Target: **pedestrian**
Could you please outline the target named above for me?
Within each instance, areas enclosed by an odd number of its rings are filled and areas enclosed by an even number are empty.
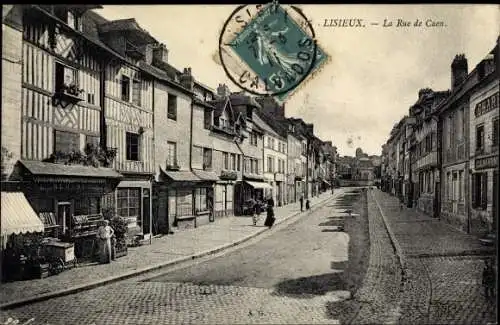
[[[97,235],[99,246],[99,259],[100,263],[110,263],[111,261],[112,248],[111,247],[111,239],[114,235],[114,231],[110,225],[108,220],[104,220],[101,225],[98,229]]]
[[[484,288],[485,292],[485,297],[488,299],[493,299],[495,294],[494,295],[495,285],[495,274],[491,259],[486,259],[482,277],[482,284]]]
[[[258,221],[259,221],[261,212],[262,212],[262,202],[259,200],[258,200],[254,203],[253,214],[253,225],[256,226]]]
[[[269,229],[272,227],[275,221],[274,212],[274,201],[271,196],[268,200],[267,203],[267,209],[266,207],[267,212],[267,216],[265,222],[265,226],[269,227]]]
[[[308,198],[306,201],[306,210],[309,210],[310,208],[310,202]]]
[[[302,194],[299,200],[300,202],[300,210],[303,211],[304,198]]]

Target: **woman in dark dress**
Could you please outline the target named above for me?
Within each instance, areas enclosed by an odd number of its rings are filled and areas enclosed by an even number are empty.
[[[272,227],[275,221],[274,212],[274,200],[270,197],[267,202],[267,216],[265,222],[265,226],[269,227],[270,228]]]

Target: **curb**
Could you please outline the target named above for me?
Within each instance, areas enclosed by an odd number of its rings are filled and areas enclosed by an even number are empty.
[[[218,253],[222,251],[241,244],[269,230],[270,229],[264,228],[252,234],[246,236],[234,242],[216,247],[190,256],[178,258],[167,262],[145,267],[140,269],[129,271],[123,274],[84,284],[57,291],[52,292],[27,298],[5,303],[0,305],[0,310],[7,310],[42,301],[73,294],[93,289],[102,286],[127,279],[150,272],[155,271],[182,263],[191,260],[204,257],[209,255]],[[302,213],[310,213],[316,210],[318,205],[336,196],[333,194],[315,204],[315,208],[310,210],[298,211],[287,216],[276,222],[275,226],[278,225]]]
[[[406,258],[403,253],[401,248],[393,232],[381,207],[379,203],[375,197],[373,192],[371,192],[372,199],[374,200],[382,217],[384,224],[389,235],[390,240],[393,247],[395,251],[401,266],[402,284],[406,282],[407,275]]]

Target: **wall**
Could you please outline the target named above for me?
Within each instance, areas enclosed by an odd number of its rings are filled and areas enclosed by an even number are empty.
[[[155,167],[160,166],[165,170],[168,153],[168,146],[167,142],[171,141],[176,143],[177,151],[177,161],[181,170],[189,170],[190,139],[191,111],[191,99],[189,96],[172,89],[161,82],[154,82],[154,102],[155,108],[154,112],[155,128],[154,132],[155,144]],[[168,94],[169,92],[177,96],[177,121],[169,119],[167,114],[168,110]]]
[[[118,148],[117,156],[115,160],[115,168],[119,171],[136,172],[141,173],[154,171],[153,120],[153,86],[152,82],[143,78],[135,68],[129,66],[118,64],[114,64],[106,66],[105,94],[105,117],[107,128],[106,132],[107,146],[109,147]],[[122,75],[128,76],[132,80],[137,74],[141,82],[142,87],[141,94],[141,108],[130,103],[121,100],[121,79]],[[126,132],[138,133],[141,127],[144,132],[141,136],[139,161],[130,161],[126,159]]]
[[[21,156],[21,131],[21,110],[20,110],[22,94],[21,82],[22,72],[22,33],[18,24],[21,25],[22,21],[18,19],[17,24],[9,25],[5,23],[5,17],[19,15],[19,7],[10,5],[2,5],[4,18],[2,26],[2,98],[1,119],[2,123],[1,132],[1,143],[3,148],[4,146],[13,157],[5,161],[5,175],[9,176],[15,163]]]
[[[499,168],[488,168],[480,170],[476,170],[475,166],[476,154],[476,126],[483,123],[485,130],[484,145],[485,149],[483,154],[476,156],[483,157],[494,155],[498,156],[498,146],[492,147],[493,119],[499,117],[499,109],[497,104],[497,108],[490,111],[482,115],[476,117],[475,112],[476,105],[483,100],[497,93],[497,102],[498,104],[498,98],[499,80],[497,79],[483,87],[478,89],[477,93],[471,95],[470,104],[470,158],[471,174],[469,178],[469,184],[472,184],[472,178],[475,172],[487,172],[487,200],[488,202],[486,210],[471,208],[471,231],[475,233],[479,233],[487,231],[491,231],[493,224],[493,199],[493,183],[494,175],[493,171]],[[472,203],[472,187],[470,199]]]

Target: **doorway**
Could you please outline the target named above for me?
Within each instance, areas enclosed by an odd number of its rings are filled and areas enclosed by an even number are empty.
[[[452,179],[452,212],[457,215],[458,211],[459,189],[458,174],[457,172],[453,172]]]
[[[62,234],[67,234],[71,225],[71,202],[58,202],[57,205],[57,223],[61,228]]]
[[[142,201],[143,207],[143,214],[142,227],[142,231],[144,235],[150,234],[150,230],[151,222],[150,217],[151,213],[150,198],[150,190],[144,187],[143,192],[143,203]]]

